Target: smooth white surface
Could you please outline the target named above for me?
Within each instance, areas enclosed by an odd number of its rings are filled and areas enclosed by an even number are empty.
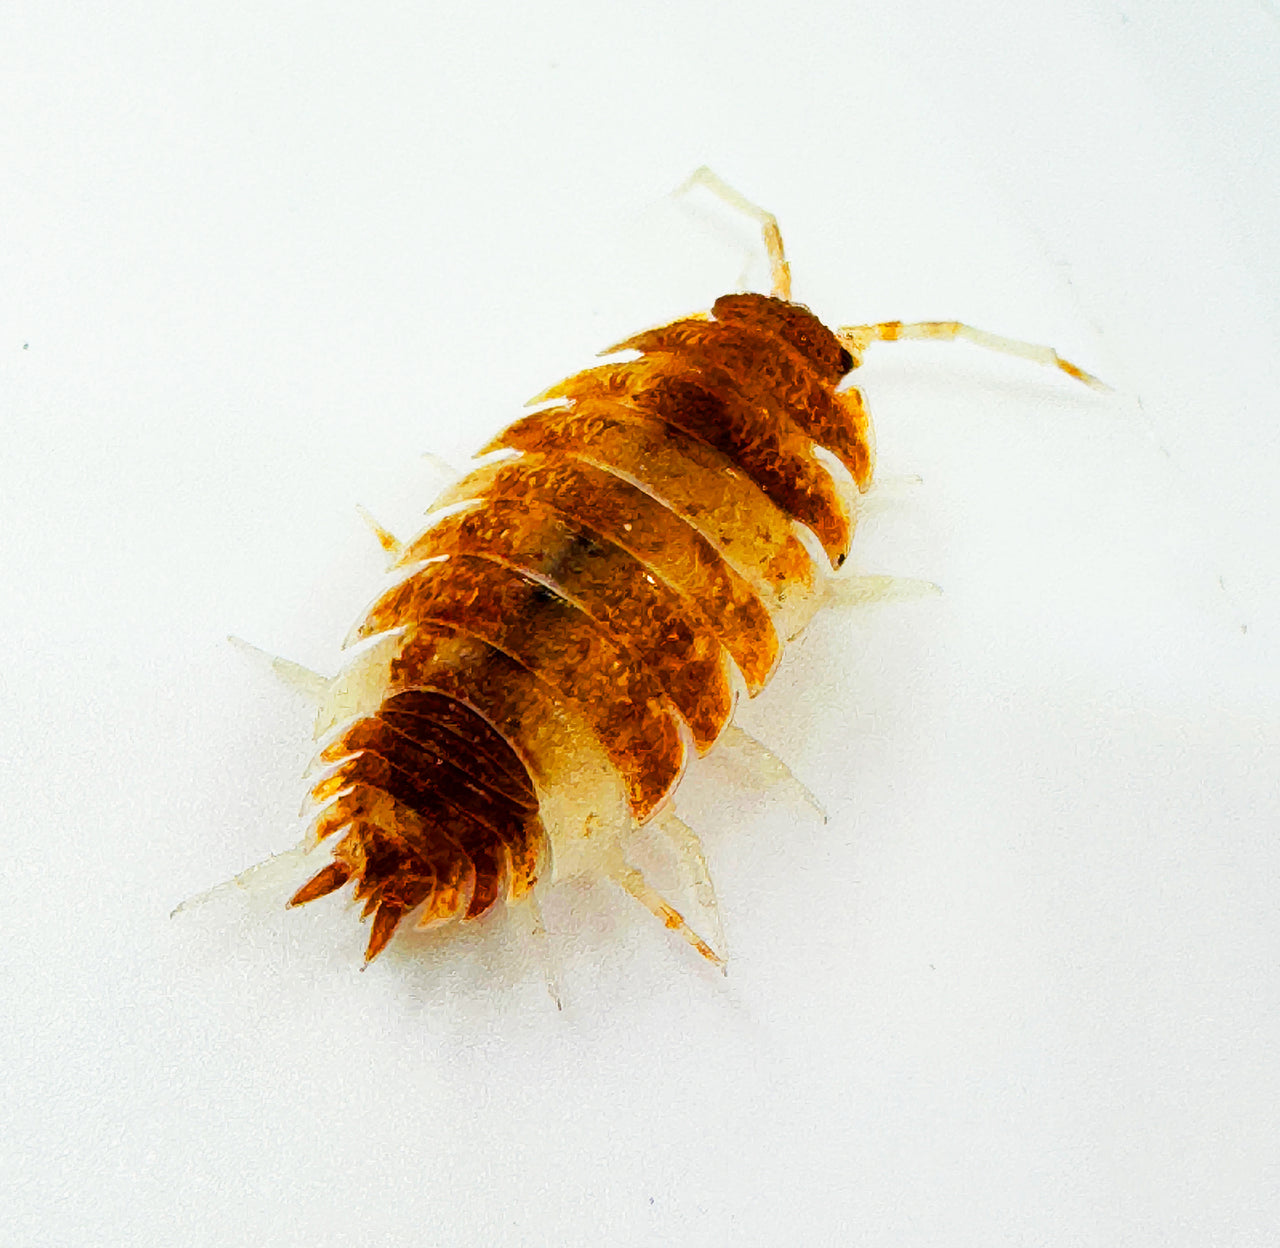
[[[0,761],[6,794],[0,1025],[0,1240],[7,1244],[1272,1244],[1279,1222],[1277,635],[1280,19],[1271,3],[885,5],[7,5],[0,17],[0,521]],[[174,903],[291,843],[308,747],[306,707],[222,640],[229,631],[324,670],[380,575],[356,502],[404,530],[435,485],[421,450],[460,462],[535,392],[615,339],[765,277],[753,228],[700,197],[676,205],[665,194],[704,161],[780,216],[800,297],[830,322],[951,316],[1053,346],[1118,387],[1114,398],[961,346],[881,346],[862,369],[886,474],[925,480],[884,493],[858,534],[857,567],[939,581],[944,596],[821,618],[744,720],[822,797],[831,821],[733,787],[715,760],[682,793],[684,813],[705,833],[733,958],[723,980],[607,887],[561,887],[546,902],[566,1008],[556,1013],[521,933],[499,921],[446,946],[410,939],[359,975],[360,927],[338,904],[283,915],[281,886],[167,919]]]

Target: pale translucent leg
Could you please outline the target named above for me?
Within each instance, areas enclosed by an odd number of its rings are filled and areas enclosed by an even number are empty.
[[[460,478],[462,474],[456,467],[441,457],[429,451],[421,453],[420,458],[430,466],[442,482],[442,488]]]
[[[1029,360],[1046,366],[1055,367],[1096,390],[1110,392],[1111,388],[1097,378],[1062,358],[1050,347],[1004,337],[955,321],[904,323],[895,321],[868,325],[840,327],[835,334],[843,345],[859,357],[873,341],[916,340],[949,341],[961,339],[988,350]]]
[[[398,539],[391,532],[381,525],[363,505],[357,503],[356,508],[358,514],[370,529],[388,557],[388,568],[393,567],[403,553],[404,544]]]
[[[723,969],[724,959],[689,927],[683,916],[650,885],[641,872],[626,860],[620,845],[615,842],[603,850],[600,866],[603,873],[619,887],[642,904],[669,928],[676,931],[706,959]]]
[[[941,594],[942,590],[937,584],[923,579],[894,577],[882,575],[863,575],[859,576],[830,576],[826,585],[826,605],[867,605],[873,603],[907,601]]]
[[[275,674],[289,687],[304,695],[316,705],[320,705],[329,691],[332,684],[330,679],[299,664],[271,654],[232,634],[227,639],[233,646],[267,663]]]
[[[653,825],[665,836],[675,852],[682,872],[700,906],[710,916],[714,929],[713,934],[716,946],[723,951],[727,949],[714,888],[703,848],[697,833],[668,807],[653,821]]]
[[[869,519],[900,506],[904,497],[908,496],[910,491],[924,482],[920,475],[903,475],[883,476],[877,475],[872,481],[867,491],[858,499],[857,512],[859,525],[866,523]]]
[[[784,762],[758,740],[735,724],[731,724],[722,733],[715,746],[718,755],[734,763],[739,772],[740,779],[754,789],[762,791],[776,788],[787,794],[789,798],[807,805],[826,823],[828,818],[826,811],[813,793],[797,779]]]
[[[435,505],[435,500],[463,477],[465,473],[443,458],[431,452],[422,452],[420,458],[431,470],[431,475],[436,479],[429,483],[432,503],[425,509],[429,512]]]
[[[914,488],[923,484],[923,478],[920,474],[882,475],[877,474],[873,480],[864,498],[877,493],[895,493],[900,490]]]
[[[394,567],[403,553],[406,545],[386,528],[362,504],[356,504],[356,511],[370,529],[388,557],[388,568]],[[420,457],[431,469],[433,474],[440,480],[435,490],[437,495],[458,480],[462,474],[444,459],[430,452],[423,452]]]
[[[558,969],[550,945],[536,889],[532,887],[518,904],[526,908],[525,916],[531,939],[532,946],[536,951],[543,972],[548,994],[561,1012],[563,1007],[559,984]]]
[[[760,223],[771,269],[772,292],[775,297],[790,300],[791,275],[777,218],[748,199],[718,176],[708,166],[701,166],[677,189],[676,194],[682,194],[697,186],[702,186],[739,211]]]

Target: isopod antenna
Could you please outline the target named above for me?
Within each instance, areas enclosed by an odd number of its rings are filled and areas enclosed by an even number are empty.
[[[1053,348],[1005,337],[956,321],[938,321],[907,323],[892,321],[874,324],[842,327],[835,330],[836,337],[858,363],[871,342],[907,340],[948,341],[963,340],[990,351],[1021,358],[1059,369],[1079,381],[1100,392],[1111,392],[1112,388],[1098,378],[1061,357]]]
[[[698,168],[676,191],[677,195],[686,193],[697,185],[703,186],[729,205],[760,223],[771,270],[772,293],[774,297],[789,301],[791,297],[791,274],[777,217],[748,199],[705,165]]]
[[[1109,393],[1112,388],[1098,378],[1061,357],[1053,348],[1006,337],[956,321],[889,322],[841,327],[834,332],[842,346],[849,351],[856,368],[870,343],[881,341],[916,340],[939,341],[962,340],[988,350],[1025,359],[1058,369],[1096,390]],[[697,169],[676,191],[681,195],[696,186],[702,186],[732,207],[761,224],[764,243],[770,263],[773,297],[789,301],[791,297],[791,274],[777,217],[754,203],[704,165]]]

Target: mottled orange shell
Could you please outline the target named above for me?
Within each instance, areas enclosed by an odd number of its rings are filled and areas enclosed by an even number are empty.
[[[353,637],[384,639],[334,683],[340,694],[319,761],[326,766],[313,788],[316,839],[336,838],[330,863],[296,893],[294,903],[307,902],[351,882],[373,921],[367,956],[375,957],[411,910],[423,921],[476,918],[500,901],[529,894],[553,856],[567,860],[609,817],[608,795],[615,784],[627,818],[643,824],[659,811],[680,782],[691,752],[707,752],[731,721],[738,678],[753,696],[776,668],[783,644],[811,615],[824,576],[814,557],[836,569],[847,555],[853,524],[850,494],[815,450],[823,447],[864,490],[873,473],[869,421],[858,391],[835,389],[856,361],[804,306],[747,293],[718,299],[711,313],[640,333],[615,349],[638,354],[573,375],[540,397],[553,402],[518,419],[484,449],[508,454],[479,466],[436,501],[427,527],[400,554],[401,575],[372,605]]]

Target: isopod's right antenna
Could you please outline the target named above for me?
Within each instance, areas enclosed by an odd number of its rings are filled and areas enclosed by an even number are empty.
[[[772,293],[775,297],[789,301],[791,296],[791,276],[777,219],[774,215],[749,200],[705,165],[696,170],[674,193],[682,195],[698,185],[703,186],[725,202],[760,223],[771,269]]]
[[[1054,348],[1008,338],[955,321],[943,321],[908,323],[895,321],[867,325],[839,327],[835,332],[837,339],[853,355],[856,367],[867,347],[873,342],[906,340],[947,341],[964,340],[984,349],[1029,360],[1044,365],[1057,368],[1095,390],[1111,392],[1110,386],[1058,355]]]

